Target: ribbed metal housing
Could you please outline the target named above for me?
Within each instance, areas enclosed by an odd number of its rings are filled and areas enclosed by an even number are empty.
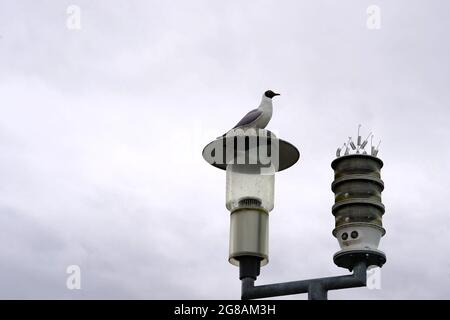
[[[375,265],[381,267],[386,261],[386,255],[378,249],[379,242],[385,231],[382,225],[382,217],[386,209],[381,200],[381,193],[384,188],[384,184],[380,177],[380,171],[384,163],[378,158],[373,156],[360,154],[353,154],[336,158],[331,165],[334,171],[334,180],[332,184],[332,190],[335,195],[335,203],[332,208],[332,212],[335,217],[335,228],[332,233],[338,240],[341,250],[334,255],[333,259],[336,265],[351,270],[360,262],[364,262],[366,266]]]
[[[384,184],[380,177],[380,173],[383,163],[379,158],[368,155],[358,154],[353,154],[340,157],[334,160],[331,165],[334,171],[334,180],[332,184],[332,190],[335,195],[335,204],[333,205],[332,212],[335,217],[335,223],[336,227],[351,223],[368,223],[382,227],[382,219],[385,209],[381,199],[381,193],[384,188]]]

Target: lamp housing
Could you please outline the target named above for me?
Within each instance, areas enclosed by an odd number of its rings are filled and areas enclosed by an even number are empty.
[[[203,158],[217,168],[226,170],[226,207],[230,213],[230,228],[229,263],[241,267],[242,277],[259,274],[259,267],[267,264],[269,259],[268,249],[269,233],[269,213],[274,209],[274,193],[275,173],[288,168],[298,161],[300,154],[295,146],[279,138],[273,133],[268,130],[251,128],[247,129],[238,128],[232,130],[225,135],[208,144],[203,151]]]
[[[369,265],[376,265],[381,267],[386,261],[385,254],[378,249],[381,237],[386,233],[382,225],[382,219],[385,209],[381,199],[381,193],[385,187],[381,177],[380,171],[383,166],[382,160],[374,156],[365,154],[350,154],[336,158],[331,165],[334,171],[334,180],[331,188],[335,195],[335,203],[332,208],[332,212],[335,218],[335,228],[332,233],[338,240],[341,250],[334,255],[334,262],[339,266],[352,270],[355,264],[363,260]]]

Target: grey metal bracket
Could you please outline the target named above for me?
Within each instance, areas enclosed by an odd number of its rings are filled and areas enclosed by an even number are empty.
[[[366,272],[367,267],[365,262],[361,262],[356,264],[353,270],[353,274],[349,275],[330,277],[312,279],[288,282],[264,285],[256,286],[254,285],[255,279],[248,277],[242,278],[242,292],[241,297],[243,300],[265,298],[297,294],[308,293],[308,300],[327,300],[327,294],[329,290],[336,290],[350,288],[362,287],[366,286],[367,276]]]

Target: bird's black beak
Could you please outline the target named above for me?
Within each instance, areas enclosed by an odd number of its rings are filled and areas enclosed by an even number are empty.
[[[278,93],[274,93],[274,96],[279,96],[281,94]]]

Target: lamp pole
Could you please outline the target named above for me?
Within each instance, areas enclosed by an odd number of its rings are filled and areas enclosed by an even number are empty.
[[[334,180],[332,184],[335,200],[332,210],[335,220],[335,228],[332,233],[337,239],[341,249],[333,258],[336,265],[349,270],[353,274],[255,286],[261,268],[269,262],[268,237],[269,214],[274,206],[274,183],[275,173],[288,168],[298,161],[300,154],[295,146],[277,137],[271,131],[260,129],[236,129],[208,144],[203,151],[203,157],[212,165],[227,172],[226,191],[226,206],[230,213],[230,243],[229,262],[239,267],[239,276],[242,288],[241,299],[254,299],[308,293],[309,300],[326,300],[328,291],[366,286],[367,278],[367,268],[374,265],[381,268],[386,261],[386,256],[378,247],[381,237],[386,233],[382,225],[382,219],[385,209],[380,196],[385,186],[379,173],[384,163],[377,157],[378,149],[371,146],[370,156],[364,149],[371,134],[363,143],[358,131],[357,146],[351,140],[344,144],[345,150],[343,157],[339,148],[331,165],[334,171]],[[357,151],[351,153],[350,148]]]

